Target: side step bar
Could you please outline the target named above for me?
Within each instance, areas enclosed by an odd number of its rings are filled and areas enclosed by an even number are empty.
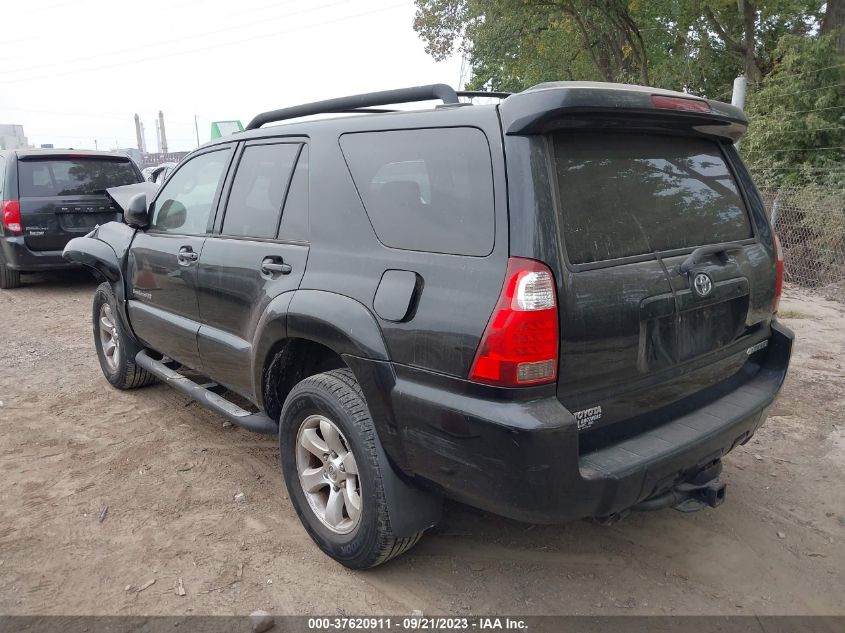
[[[135,356],[135,362],[143,368],[156,376],[166,384],[184,393],[200,403],[224,416],[230,421],[251,431],[264,434],[278,434],[278,424],[272,419],[261,413],[251,413],[182,375],[170,369],[163,363],[150,357],[143,349]]]

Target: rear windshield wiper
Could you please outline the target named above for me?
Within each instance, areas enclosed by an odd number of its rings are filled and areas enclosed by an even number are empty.
[[[685,260],[679,265],[679,272],[686,275],[704,256],[714,254],[721,254],[723,263],[728,252],[742,251],[744,245],[736,241],[731,243],[716,244],[704,246],[697,248],[689,254]]]

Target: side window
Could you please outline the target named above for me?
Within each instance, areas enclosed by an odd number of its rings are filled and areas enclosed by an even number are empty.
[[[229,155],[228,149],[202,154],[191,159],[183,165],[163,187],[156,201],[150,228],[155,231],[194,235],[205,234],[215,195],[227,164]]]
[[[5,159],[0,155],[0,200],[4,199],[3,198],[3,194],[5,182]]]
[[[403,249],[464,255],[482,256],[492,252],[495,224],[492,167],[489,145],[484,133],[474,127],[354,133],[343,135],[339,141],[357,189],[379,240],[386,246]]]
[[[282,206],[300,146],[296,142],[275,144],[249,145],[244,150],[241,156],[228,199],[222,229],[224,235],[261,238],[276,238]]]
[[[309,149],[307,145],[303,145],[291,182],[285,202],[279,233],[281,239],[308,241],[308,229],[309,179]]]

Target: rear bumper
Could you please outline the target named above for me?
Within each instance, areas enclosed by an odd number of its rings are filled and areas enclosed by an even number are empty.
[[[787,328],[775,323],[767,349],[754,355],[730,385],[730,389],[700,408],[683,412],[671,421],[646,432],[587,454],[580,454],[576,421],[554,396],[525,401],[490,400],[470,393],[468,383],[445,378],[440,386],[421,381],[419,373],[396,367],[389,400],[370,402],[374,418],[379,421],[379,433],[394,464],[407,475],[420,479],[448,497],[514,519],[538,523],[555,523],[579,518],[611,516],[663,491],[713,463],[753,435],[783,384],[791,353],[793,334]],[[382,390],[387,376],[383,374],[379,379]]]
[[[51,270],[58,270],[78,268],[77,264],[68,262],[62,258],[62,250],[52,251],[34,251],[26,247],[23,236],[5,236],[0,238],[0,252],[6,267],[23,272],[31,272]]]

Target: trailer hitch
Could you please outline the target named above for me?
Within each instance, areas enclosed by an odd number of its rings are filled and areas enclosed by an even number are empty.
[[[671,489],[647,499],[635,505],[631,509],[635,511],[649,511],[658,510],[670,506],[681,512],[694,512],[702,509],[707,506],[715,508],[724,502],[726,491],[726,485],[717,478],[715,478],[702,484],[690,482],[683,482],[678,484]]]

